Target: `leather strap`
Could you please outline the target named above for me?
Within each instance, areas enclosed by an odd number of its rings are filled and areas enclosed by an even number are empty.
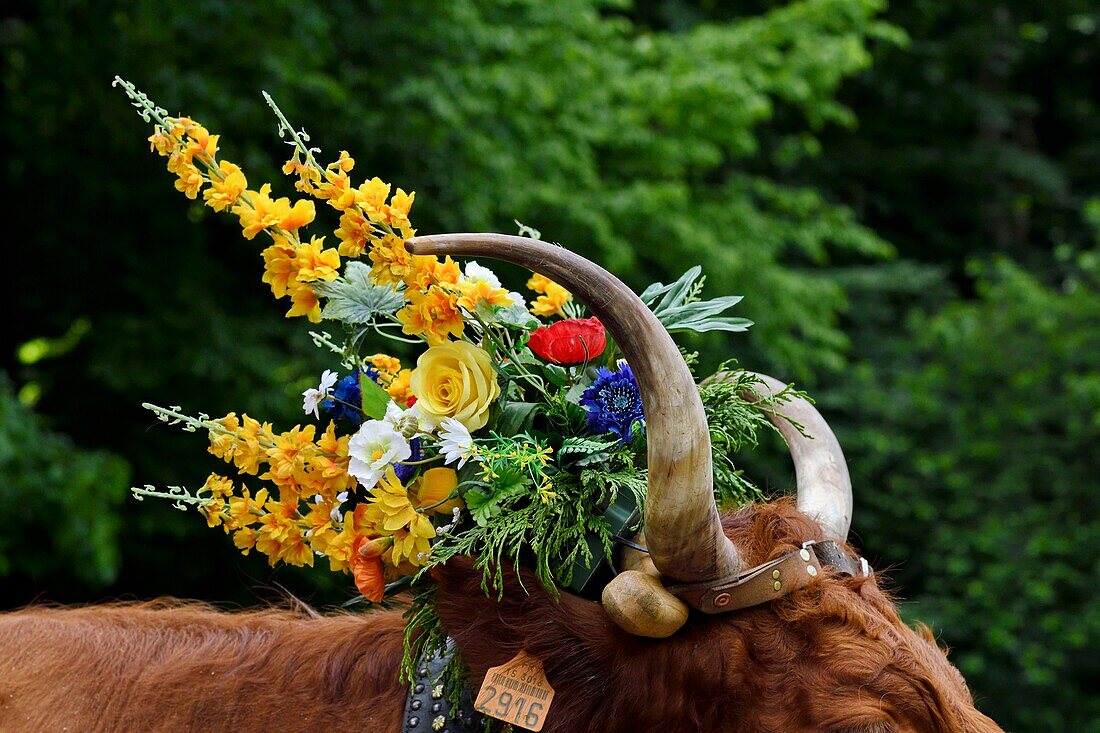
[[[441,680],[443,669],[454,654],[454,644],[449,641],[443,654],[433,654],[418,661],[415,681],[410,687],[406,702],[402,733],[474,733],[484,729],[484,717],[474,710],[472,697],[469,690],[464,687],[457,710],[444,696],[444,686]]]
[[[801,549],[731,576],[707,582],[679,584],[666,587],[669,591],[700,611],[711,614],[728,612],[766,603],[807,585],[820,574],[824,566],[835,572],[848,575],[870,575],[870,569],[865,560],[854,561],[839,543],[832,541],[806,542]]]

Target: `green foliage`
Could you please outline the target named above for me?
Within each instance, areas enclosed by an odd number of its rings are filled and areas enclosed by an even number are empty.
[[[742,300],[742,296],[726,296],[704,301],[699,296],[706,278],[701,275],[702,267],[696,266],[691,268],[676,281],[668,285],[655,283],[646,288],[639,297],[649,306],[663,326],[671,333],[686,331],[704,332],[715,331],[744,332],[752,325],[752,321],[744,318],[724,317],[718,315]]]
[[[912,315],[903,331],[887,320],[873,343],[894,359],[891,369],[875,370],[865,361],[846,374],[846,385],[829,390],[823,399],[847,413],[838,423],[856,488],[855,530],[880,567],[904,558],[891,572],[912,604],[903,606],[906,615],[928,622],[952,649],[952,658],[976,690],[982,709],[1021,730],[1097,730],[1100,709],[1087,691],[1100,672],[1095,651],[1100,642],[1100,617],[1095,611],[1094,567],[1100,548],[1100,522],[1089,508],[1094,505],[1100,440],[1100,279],[1094,250],[1069,263],[1057,284],[1047,283],[1004,258],[973,266],[979,298]]]
[[[709,426],[714,470],[714,489],[721,508],[735,509],[747,503],[765,500],[763,492],[745,477],[734,463],[733,456],[737,453],[755,448],[759,442],[758,435],[760,430],[776,430],[766,415],[793,397],[805,395],[789,387],[775,394],[767,394],[759,377],[744,371],[736,371],[732,363],[723,364],[717,378],[700,385],[700,393]],[[750,393],[757,395],[757,402],[750,402],[745,396]]]
[[[17,400],[7,375],[0,371],[0,488],[0,515],[7,517],[0,539],[0,576],[48,577],[59,576],[100,588],[116,579],[120,562],[117,508],[127,492],[129,468],[122,458],[103,451],[89,451],[76,448],[70,439],[44,427],[40,418]]]
[[[376,285],[369,280],[370,265],[360,262],[349,262],[345,267],[344,274],[332,282],[318,282],[313,285],[313,290],[328,299],[323,311],[323,318],[358,324],[367,324],[373,322],[381,314],[391,314],[403,305],[404,299],[400,291],[392,287]]]

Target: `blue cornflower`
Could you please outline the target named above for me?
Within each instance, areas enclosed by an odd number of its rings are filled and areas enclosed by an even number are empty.
[[[396,475],[402,484],[406,483],[413,475],[418,467],[411,465],[406,465],[403,463],[396,463],[393,467]],[[412,454],[404,461],[409,462],[415,462],[421,460],[422,456],[421,447],[421,441],[419,437],[415,437],[408,442]]]
[[[320,406],[328,412],[336,419],[342,419],[358,424],[362,422],[363,417],[360,407],[362,403],[362,395],[360,381],[360,370],[355,370],[340,379],[331,393],[335,399],[328,399],[322,402]],[[367,376],[373,380],[377,381],[379,375],[374,367],[368,365],[365,372]]]
[[[644,431],[645,421],[641,398],[637,383],[629,365],[623,364],[618,371],[613,372],[603,366],[598,369],[596,381],[584,391],[579,403],[586,411],[586,417],[589,430],[595,434],[614,433],[624,445],[631,443],[633,424],[638,423]]]

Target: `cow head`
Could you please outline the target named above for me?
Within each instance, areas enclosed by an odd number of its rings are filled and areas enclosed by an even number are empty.
[[[567,595],[556,600],[512,586],[499,601],[485,598],[470,564],[450,563],[440,576],[439,614],[475,677],[524,649],[543,660],[548,678],[564,702],[553,714],[554,730],[626,730],[878,731],[996,731],[1001,729],[976,709],[965,683],[927,630],[908,628],[871,574],[841,574],[825,566],[813,568],[796,590],[733,612],[729,588],[747,572],[772,560],[801,554],[809,542],[832,542],[852,563],[860,560],[845,542],[852,514],[851,484],[840,445],[811,404],[799,398],[783,404],[774,421],[789,443],[797,473],[797,500],[745,508],[732,516],[720,517],[713,495],[711,449],[705,413],[693,378],[666,329],[631,290],[608,272],[570,251],[528,238],[488,234],[455,234],[413,238],[406,243],[411,253],[487,257],[509,261],[550,277],[569,289],[599,317],[632,366],[645,405],[649,475],[645,530],[646,558],[635,557],[605,590],[602,605]],[[773,392],[784,385],[762,376],[760,392]]]

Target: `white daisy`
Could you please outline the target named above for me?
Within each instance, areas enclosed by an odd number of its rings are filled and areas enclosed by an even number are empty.
[[[303,410],[305,414],[313,414],[315,418],[319,418],[319,413],[318,409],[321,402],[329,396],[329,391],[336,384],[338,377],[336,373],[330,370],[326,370],[322,373],[319,387],[308,389],[302,393],[303,397]]]
[[[439,434],[440,440],[439,450],[445,457],[445,465],[458,461],[457,469],[461,469],[468,460],[472,459],[477,460],[477,450],[471,434],[463,424],[454,418],[446,418],[441,422]]]
[[[380,420],[369,420],[361,425],[358,431],[350,439],[348,449],[350,459],[348,473],[353,476],[367,489],[373,488],[386,472],[386,468],[396,462],[407,460],[411,455],[411,449],[407,440],[388,422]]]

